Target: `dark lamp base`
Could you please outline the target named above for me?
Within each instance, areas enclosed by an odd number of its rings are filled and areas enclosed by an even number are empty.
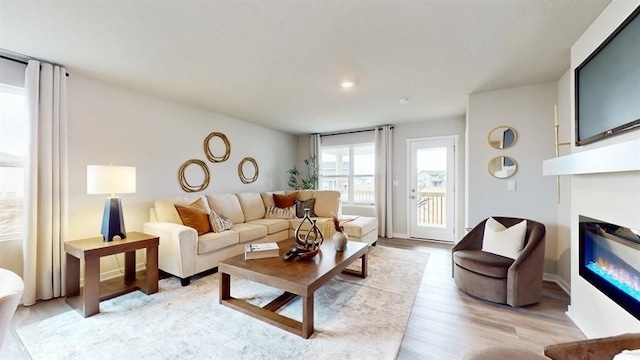
[[[112,241],[115,236],[119,236],[121,240],[126,238],[126,234],[120,198],[114,197],[106,199],[103,215],[102,229],[101,233],[105,242]]]

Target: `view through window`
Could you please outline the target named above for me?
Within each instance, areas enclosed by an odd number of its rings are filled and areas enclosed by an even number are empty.
[[[22,235],[22,214],[24,195],[24,160],[27,149],[27,125],[24,92],[23,88],[0,84],[0,241],[20,239]]]
[[[373,205],[375,201],[374,183],[375,177],[375,143],[367,143],[344,146],[340,146],[322,147],[320,186],[321,190],[336,190],[341,192],[341,202],[344,204]]]

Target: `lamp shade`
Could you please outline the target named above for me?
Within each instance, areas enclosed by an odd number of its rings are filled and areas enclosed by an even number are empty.
[[[87,165],[87,194],[114,194],[135,193],[136,189],[136,167],[127,166],[94,165]]]

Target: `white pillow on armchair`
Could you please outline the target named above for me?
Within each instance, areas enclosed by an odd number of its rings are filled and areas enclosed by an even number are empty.
[[[510,258],[515,260],[518,257],[524,246],[524,242],[527,228],[527,221],[524,220],[519,223],[507,228],[499,222],[491,217],[486,221],[482,248],[483,251]]]

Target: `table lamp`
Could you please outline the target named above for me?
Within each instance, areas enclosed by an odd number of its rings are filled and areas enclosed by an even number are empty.
[[[114,194],[135,193],[136,189],[136,167],[126,166],[98,165],[87,165],[87,194],[112,194],[106,200],[103,214],[102,229],[102,233],[104,241],[112,241],[115,236],[119,236],[121,240],[126,238],[126,234],[120,198]]]

